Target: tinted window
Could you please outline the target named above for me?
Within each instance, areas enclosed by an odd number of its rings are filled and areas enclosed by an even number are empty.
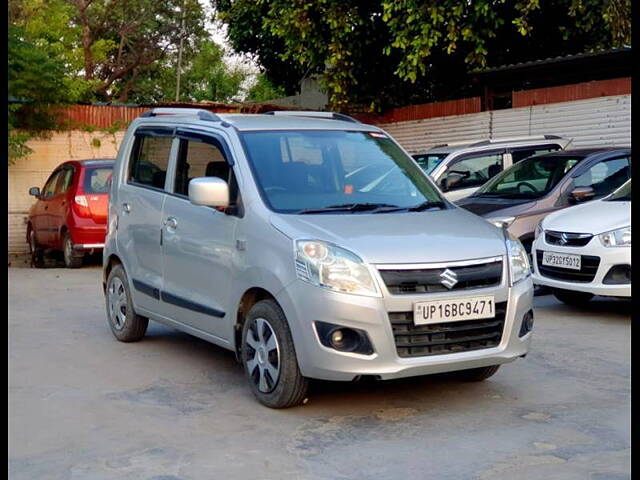
[[[112,174],[112,167],[98,167],[96,168],[90,168],[86,169],[85,173],[83,189],[85,193],[91,193],[95,194],[108,193]]]
[[[59,194],[64,193],[68,190],[71,185],[73,179],[73,175],[74,171],[72,167],[65,167],[61,172],[56,183],[55,190],[55,195]]]
[[[320,131],[288,131],[284,132],[249,132],[242,135],[257,183],[269,205],[278,212],[294,212],[306,209],[321,209],[339,205],[368,204],[381,204],[397,206],[402,208],[416,206],[428,201],[441,201],[440,195],[424,174],[406,154],[384,134],[372,132]]]
[[[49,178],[44,187],[41,194],[42,198],[49,198],[54,196],[57,185],[61,177],[63,177],[64,173],[61,169],[53,173]]]
[[[168,165],[172,141],[172,137],[159,137],[137,136],[135,142],[131,159],[129,180],[134,183],[149,186],[160,189],[164,189],[167,169]]]
[[[556,145],[551,146],[547,145],[548,146],[541,146],[515,150],[511,152],[512,160],[514,164],[524,159],[532,156],[555,151],[560,150],[560,146]]]
[[[218,146],[207,143],[181,139],[180,144],[174,189],[175,193],[188,196],[188,184],[191,179],[199,177],[217,177],[229,181],[229,166],[221,150]]]
[[[413,157],[425,173],[430,174],[442,161],[449,154],[420,154],[418,155],[413,155]]]
[[[534,156],[517,163],[479,189],[475,195],[517,198],[535,198],[543,196],[554,188],[560,181],[583,157],[571,157],[567,156],[555,157],[541,156],[543,157]]]
[[[631,181],[629,181],[621,187],[605,200],[612,201],[631,201]]]
[[[503,153],[491,153],[465,158],[451,165],[441,178],[446,178],[450,173],[457,174],[455,184],[450,183],[448,190],[453,190],[480,186],[499,173],[503,170]]]
[[[630,157],[621,157],[602,161],[592,166],[585,172],[576,178],[574,184],[575,187],[589,187],[593,188],[595,197],[607,195],[619,187],[630,178]]]

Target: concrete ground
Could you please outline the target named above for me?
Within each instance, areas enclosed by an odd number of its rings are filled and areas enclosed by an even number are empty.
[[[9,470],[12,480],[53,479],[89,480],[100,479],[182,480],[205,479],[369,479],[572,479],[615,480],[630,479],[630,303],[599,299],[580,309],[564,306],[550,296],[537,297],[533,347],[528,356],[504,367],[486,383],[468,384],[444,378],[426,377],[368,384],[316,383],[306,406],[277,411],[261,407],[252,396],[232,353],[153,322],[141,343],[123,344],[114,339],[105,320],[99,265],[78,270],[9,268],[9,428]]]

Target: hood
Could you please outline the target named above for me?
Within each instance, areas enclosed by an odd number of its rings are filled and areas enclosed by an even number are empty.
[[[631,224],[631,202],[625,201],[612,201],[596,200],[578,205],[566,208],[548,215],[544,220],[542,225],[545,230],[551,230],[570,233],[586,233],[597,234],[627,226]]]
[[[375,264],[394,263],[421,263],[455,261],[502,255],[506,253],[504,238],[501,230],[482,219],[459,208],[438,211],[378,214],[368,214],[364,213],[342,214],[292,215],[274,214],[270,219],[273,226],[292,239],[316,239],[330,242],[352,251],[360,256],[364,261]]]
[[[506,214],[512,214],[516,212],[506,209],[511,209],[514,207],[519,207],[517,210],[518,213],[529,208],[535,204],[537,200],[529,199],[510,199],[491,197],[477,197],[471,196],[459,200],[455,203],[462,208],[480,216],[489,217]]]

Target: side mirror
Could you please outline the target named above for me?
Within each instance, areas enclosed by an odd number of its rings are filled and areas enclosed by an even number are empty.
[[[462,173],[454,172],[449,172],[441,181],[441,187],[444,192],[448,191],[457,185],[465,178],[469,176]]]
[[[40,195],[40,191],[39,187],[31,187],[29,190],[29,195],[36,197],[39,197]]]
[[[229,188],[227,182],[217,177],[200,177],[192,179],[189,183],[188,190],[189,199],[193,204],[198,205],[225,208],[229,206]]]
[[[584,202],[592,199],[596,195],[592,187],[576,187],[571,191],[569,196],[569,200],[574,203]]]

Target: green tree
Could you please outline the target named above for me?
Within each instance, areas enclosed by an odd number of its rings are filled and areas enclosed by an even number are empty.
[[[249,90],[245,101],[257,103],[273,100],[286,95],[284,88],[274,86],[272,83],[264,73],[259,73],[255,82]]]
[[[229,39],[236,50],[256,55],[267,76],[278,86],[290,86],[290,80],[281,80],[280,72],[288,65],[298,66],[289,75],[299,81],[294,72],[320,73],[333,108],[344,109],[355,104],[374,110],[413,101],[428,101],[440,92],[464,93],[467,82],[467,71],[487,65],[517,62],[630,44],[630,0],[477,0],[466,2],[455,0],[319,0],[313,2],[282,0],[212,0],[220,19],[229,25]]]

